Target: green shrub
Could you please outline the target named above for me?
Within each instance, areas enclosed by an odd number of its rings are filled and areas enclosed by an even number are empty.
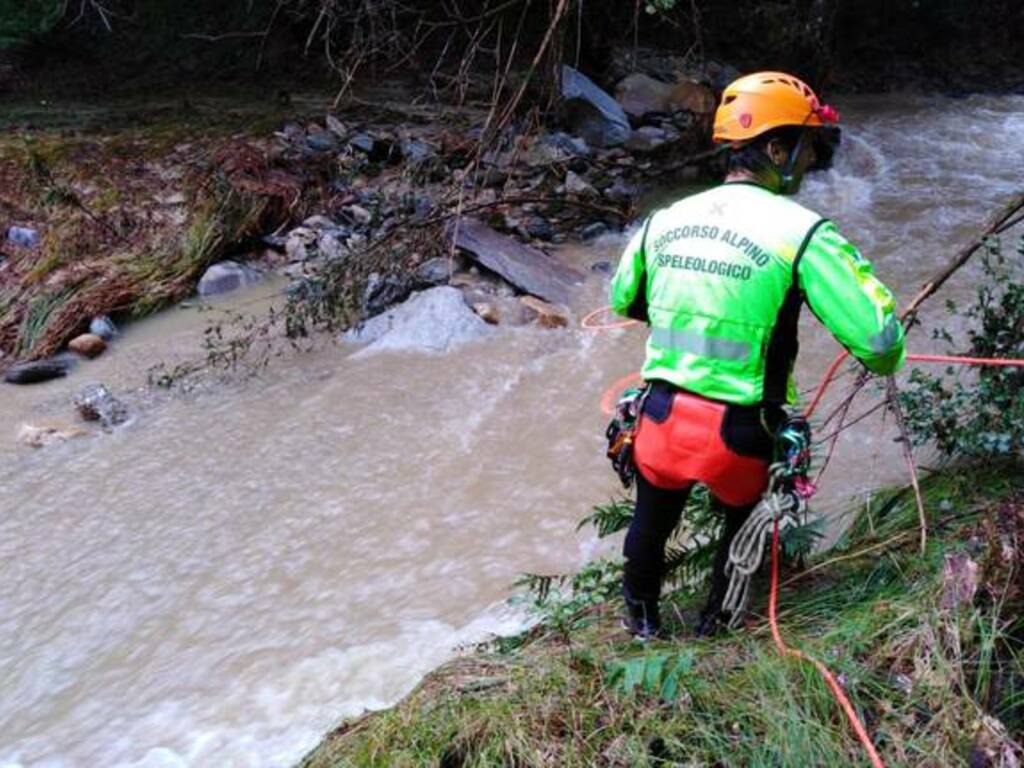
[[[1017,367],[984,367],[950,366],[942,376],[916,369],[911,374],[909,386],[900,395],[906,414],[908,426],[915,444],[933,442],[944,457],[976,459],[1024,455],[1024,369]],[[982,262],[987,279],[977,287],[974,304],[961,313],[952,302],[946,303],[950,316],[959,315],[971,323],[967,332],[968,348],[960,353],[974,357],[1024,359],[1024,241],[1022,237],[1017,245],[1015,257],[1005,258],[999,239],[993,239],[987,243]],[[953,347],[953,338],[945,329],[934,333]]]
[[[21,46],[43,37],[53,30],[60,21],[64,13],[66,3],[61,0],[0,0],[0,51]]]

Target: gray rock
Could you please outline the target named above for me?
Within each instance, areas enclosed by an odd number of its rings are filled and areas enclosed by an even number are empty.
[[[466,305],[459,290],[449,286],[440,286],[412,295],[407,301],[368,321],[360,328],[348,331],[344,336],[347,341],[370,344],[353,356],[360,357],[385,351],[411,351],[431,353],[443,353],[461,344],[481,338],[493,333],[492,329]]]
[[[298,227],[290,232],[285,243],[285,251],[290,261],[295,262],[303,262],[315,255],[316,245],[318,241],[318,236],[316,232],[304,227]]]
[[[337,226],[335,222],[326,216],[320,215],[315,215],[306,219],[303,223],[302,227],[309,229],[318,230],[331,229]]]
[[[93,318],[90,323],[88,332],[100,337],[105,341],[109,341],[119,333],[115,325],[109,317],[105,315],[101,315]]]
[[[594,222],[584,227],[580,231],[580,235],[582,239],[586,240],[594,238],[607,232],[607,225],[603,222]]]
[[[325,153],[338,151],[340,145],[340,140],[338,136],[332,132],[328,131],[318,131],[309,133],[306,138],[306,146],[313,151]]]
[[[443,257],[436,257],[425,262],[419,265],[415,271],[415,277],[418,283],[430,286],[433,286],[448,283],[451,275],[451,267],[448,259]]]
[[[368,278],[364,295],[364,311],[367,316],[376,315],[395,303],[403,300],[410,294],[412,287],[410,281],[394,275],[383,276],[374,271]]]
[[[638,191],[635,186],[626,182],[618,178],[615,182],[603,191],[604,196],[615,202],[626,202],[631,200],[638,195]]]
[[[590,156],[592,150],[584,139],[577,137],[573,137],[563,132],[554,132],[544,136],[541,141],[546,144],[556,148],[571,156],[584,157]]]
[[[565,191],[570,194],[581,196],[592,196],[598,194],[594,188],[575,172],[570,170],[567,173],[564,184]]]
[[[668,140],[668,135],[663,129],[652,126],[642,126],[633,132],[632,136],[626,143],[627,149],[635,152],[644,153],[652,151],[658,147],[664,145]]]
[[[82,418],[89,421],[100,421],[104,427],[116,426],[127,421],[129,417],[129,412],[126,406],[119,400],[102,384],[90,384],[85,387],[75,396],[74,403]]]
[[[223,294],[257,282],[261,279],[260,273],[253,269],[232,261],[223,261],[211,265],[206,271],[200,280],[197,289],[199,295],[205,297]]]
[[[562,95],[567,113],[568,124],[573,132],[582,137],[590,144],[600,147],[608,147],[622,144],[629,139],[631,128],[627,117],[621,106],[609,95],[584,75],[571,67],[562,65]]]
[[[406,162],[414,166],[417,166],[425,164],[436,156],[436,152],[432,146],[426,142],[418,139],[407,139],[401,143],[401,153]]]
[[[358,134],[350,139],[349,144],[351,147],[365,154],[369,155],[373,155],[376,145],[376,140],[371,136],[367,134]]]
[[[74,355],[64,354],[51,358],[23,363],[12,367],[4,373],[4,382],[15,384],[29,384],[43,382],[64,376],[74,367],[75,359]]]
[[[347,138],[347,128],[339,119],[332,115],[326,115],[326,125],[327,129],[341,139]]]
[[[36,229],[25,227],[13,226],[8,229],[7,236],[8,241],[14,245],[27,248],[36,248],[39,244],[39,234]]]
[[[320,255],[327,261],[335,262],[347,258],[349,252],[346,246],[343,232],[336,230],[330,230],[322,233],[318,241],[317,247]]]

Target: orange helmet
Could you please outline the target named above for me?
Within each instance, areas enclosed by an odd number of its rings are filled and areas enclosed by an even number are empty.
[[[839,122],[838,113],[830,106],[821,104],[812,90],[802,81],[788,74],[777,72],[758,72],[738,79],[724,89],[721,103],[715,113],[713,135],[714,142],[744,142],[774,128],[785,126],[821,127]]]

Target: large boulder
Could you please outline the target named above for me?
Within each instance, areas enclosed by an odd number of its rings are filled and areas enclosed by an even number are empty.
[[[209,267],[200,280],[197,289],[199,295],[204,297],[223,294],[257,282],[261,279],[260,273],[256,270],[233,261],[224,261],[213,264]]]
[[[572,131],[586,140],[589,144],[600,147],[608,147],[620,145],[627,141],[631,133],[628,117],[619,104],[609,95],[584,75],[571,67],[562,65],[562,96],[566,110],[568,123]]]
[[[345,332],[345,341],[369,344],[355,355],[363,356],[384,351],[411,351],[433,353],[441,353],[466,342],[478,339],[492,333],[493,329],[467,306],[459,290],[449,286],[440,286],[414,294],[405,302],[367,321],[361,327]]]
[[[615,92],[615,98],[629,116],[639,119],[650,113],[659,113],[668,111],[667,106],[673,90],[672,85],[657,80],[643,73],[632,73],[617,84]]]

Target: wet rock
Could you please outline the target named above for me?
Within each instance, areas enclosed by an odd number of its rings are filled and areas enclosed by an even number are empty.
[[[89,333],[98,336],[105,341],[110,341],[117,335],[118,331],[112,320],[106,315],[100,315],[92,319],[89,326]]]
[[[479,302],[472,305],[473,310],[482,320],[491,325],[495,325],[499,324],[500,318],[500,314],[497,308],[492,304],[488,302]]]
[[[332,262],[336,262],[345,259],[349,254],[345,241],[343,233],[337,230],[330,230],[322,233],[317,243],[317,249],[319,254],[325,261]]]
[[[431,286],[444,284],[448,282],[451,276],[451,265],[449,259],[441,257],[436,257],[425,262],[417,267],[415,273],[415,278],[419,284]]]
[[[7,240],[14,245],[27,248],[36,248],[39,244],[39,232],[35,229],[26,227],[12,226],[7,230]]]
[[[105,351],[106,347],[106,343],[103,338],[96,334],[88,333],[77,336],[68,343],[68,347],[71,351],[91,359],[97,357]]]
[[[364,311],[366,315],[371,316],[378,314],[391,305],[403,300],[411,293],[412,286],[410,281],[394,275],[384,276],[375,272],[368,277],[364,297]]]
[[[571,67],[562,65],[562,95],[566,110],[568,123],[572,132],[584,138],[589,144],[599,147],[612,147],[623,143],[630,137],[631,129],[626,114],[616,101],[584,75]]]
[[[629,116],[638,119],[652,113],[659,113],[668,111],[667,106],[672,94],[672,85],[655,79],[646,74],[637,72],[629,75],[619,82],[615,90],[615,99]]]
[[[373,154],[376,146],[376,142],[374,138],[367,134],[363,133],[352,137],[349,142],[349,146],[358,151],[368,156]]]
[[[262,242],[269,247],[280,252],[285,250],[288,237],[279,235],[266,235],[261,238]]]
[[[592,150],[584,139],[571,136],[563,132],[555,132],[550,134],[546,134],[542,139],[542,143],[557,148],[569,156],[584,157],[591,156]]]
[[[568,317],[563,310],[534,296],[526,295],[520,298],[520,303],[533,313],[533,319],[536,324],[544,328],[554,329],[568,327]]]
[[[18,442],[24,445],[35,448],[41,448],[65,442],[71,439],[85,436],[89,434],[87,430],[74,427],[59,425],[37,425],[23,424],[19,430],[17,437]]]
[[[257,282],[261,279],[261,275],[255,270],[233,261],[228,260],[213,264],[206,271],[200,280],[197,289],[199,295],[205,297],[223,294]]]
[[[697,115],[707,115],[713,113],[716,107],[716,100],[713,92],[707,87],[696,82],[683,80],[673,87],[666,106],[669,112],[687,111]]]
[[[43,382],[65,376],[75,364],[74,355],[60,355],[52,358],[23,363],[12,367],[5,372],[4,381],[13,384],[29,384]]]
[[[668,134],[663,129],[652,126],[642,126],[634,131],[631,137],[626,143],[626,148],[634,152],[643,153],[650,152],[666,143],[668,139]]]
[[[521,244],[510,237],[498,233],[479,220],[465,216],[457,228],[450,226],[447,233],[449,239],[454,237],[456,247],[462,250],[483,266],[499,275],[509,283],[524,291],[554,302],[568,304],[574,286],[582,281],[582,276],[573,269],[555,260],[536,248]]]
[[[82,418],[88,421],[100,421],[105,428],[122,424],[128,420],[129,414],[127,407],[110,392],[104,384],[90,384],[82,389],[75,397],[74,404]]]
[[[494,331],[466,305],[459,290],[449,286],[441,286],[413,294],[407,301],[368,321],[360,328],[351,330],[343,336],[347,341],[370,344],[352,357],[361,357],[385,351],[414,351],[432,353],[442,353],[467,342],[482,338]]]
[[[594,222],[584,227],[580,231],[580,237],[585,240],[593,239],[607,232],[608,228],[605,222]]]
[[[320,215],[315,215],[308,218],[303,222],[302,227],[307,229],[318,230],[332,229],[336,227],[336,223],[326,216]]]
[[[345,207],[342,212],[352,221],[356,224],[365,226],[371,224],[373,216],[367,209],[359,205],[351,205]]]
[[[579,175],[571,170],[567,172],[564,183],[565,193],[581,196],[595,196],[599,193]]]
[[[325,123],[328,130],[340,139],[346,139],[348,131],[346,127],[339,119],[332,115],[327,115]]]
[[[555,236],[555,230],[549,221],[540,216],[531,216],[526,222],[524,226],[525,230],[529,237],[545,241],[549,241]]]
[[[419,166],[425,164],[436,157],[436,151],[431,145],[424,141],[417,139],[408,139],[400,143],[401,153],[405,161],[413,166]]]
[[[316,232],[303,226],[290,231],[285,244],[285,252],[291,262],[303,262],[315,255],[316,245],[318,241],[318,236]]]
[[[308,148],[314,152],[323,153],[335,152],[341,147],[341,140],[336,134],[330,131],[319,129],[321,130],[311,131],[306,137],[305,143]]]
[[[611,185],[603,190],[602,194],[608,199],[614,202],[626,202],[630,201],[637,196],[638,192],[637,188],[633,185],[620,179],[616,179]]]

